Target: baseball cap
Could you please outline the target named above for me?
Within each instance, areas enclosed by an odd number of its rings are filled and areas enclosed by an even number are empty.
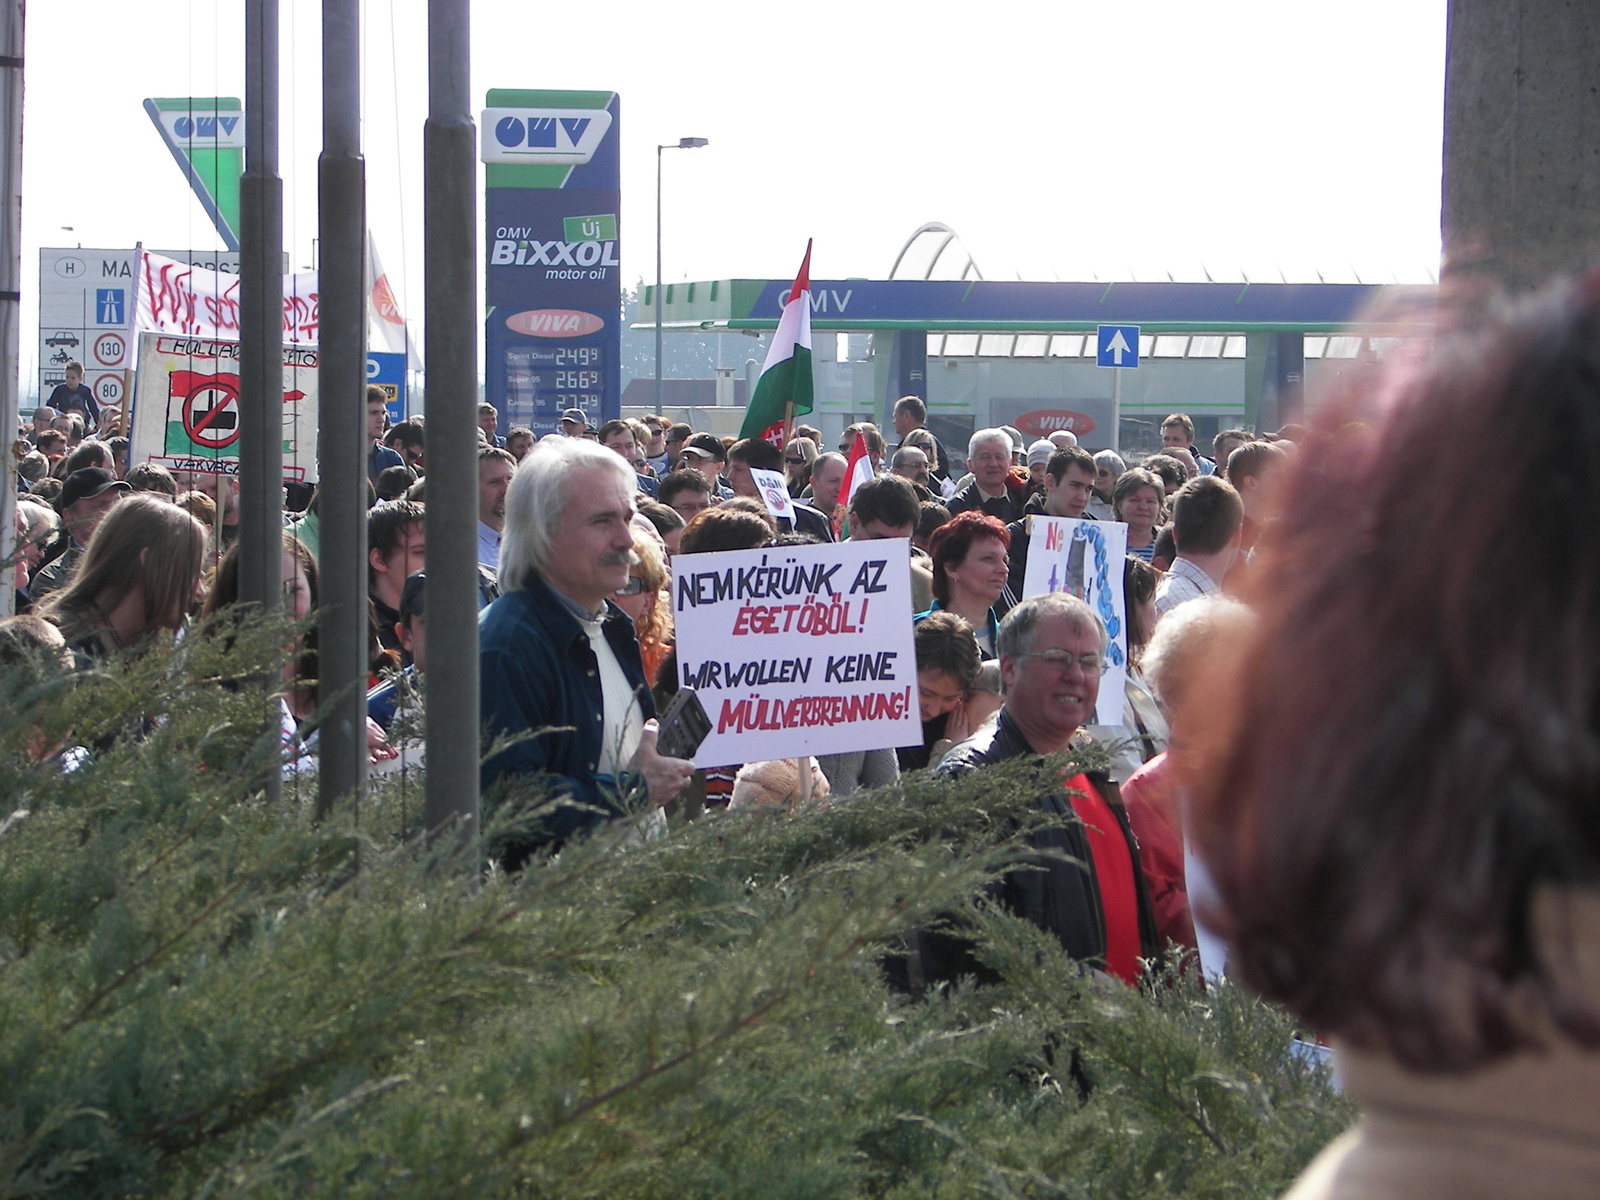
[[[721,462],[726,462],[726,451],[720,439],[709,433],[701,433],[693,436],[683,446],[682,452]]]
[[[1026,449],[1026,444],[1020,431],[1014,427],[1009,425],[1003,425],[999,428],[1009,436],[1013,444],[1013,449],[1015,453],[1021,453]]]
[[[407,577],[402,587],[398,610],[399,620],[403,623],[408,617],[423,616],[425,612],[424,602],[426,575],[426,571],[418,571]]]
[[[583,411],[577,408],[573,408],[564,411],[561,416],[560,420],[564,422],[571,421],[587,428],[587,420]]]
[[[1041,439],[1034,442],[1028,447],[1027,461],[1029,466],[1047,463],[1056,450],[1055,445],[1050,441]]]
[[[130,485],[118,479],[106,468],[81,468],[67,477],[56,503],[57,511],[61,512],[82,499],[94,498],[111,489],[131,491]]]

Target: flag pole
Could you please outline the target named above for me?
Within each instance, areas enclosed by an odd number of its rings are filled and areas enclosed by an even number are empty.
[[[793,438],[793,428],[795,416],[795,402],[791,399],[786,402],[782,436],[782,440],[779,448],[783,449],[789,446]]]

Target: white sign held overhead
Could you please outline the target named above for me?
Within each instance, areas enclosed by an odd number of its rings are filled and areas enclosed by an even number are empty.
[[[711,732],[694,758],[702,766],[919,745],[922,735],[916,687],[908,540],[891,539],[700,554],[676,559],[672,586],[681,684],[695,688],[711,722]]]
[[[787,519],[792,523],[794,519],[794,507],[788,491],[787,482],[782,473],[773,471],[751,468],[750,473],[769,512],[776,519]]]

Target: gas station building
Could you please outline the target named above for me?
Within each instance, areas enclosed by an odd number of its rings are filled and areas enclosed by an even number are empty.
[[[1431,336],[1435,287],[1422,285],[1091,282],[1007,282],[980,280],[812,280],[811,291],[816,400],[810,422],[822,428],[828,446],[849,422],[870,419],[886,430],[895,398],[917,394],[929,404],[929,427],[958,454],[974,428],[1011,423],[1030,438],[1067,427],[1091,450],[1112,446],[1136,454],[1159,445],[1159,422],[1172,411],[1192,415],[1202,446],[1221,428],[1240,427],[1266,432],[1303,419],[1329,384],[1378,360],[1401,340]],[[662,324],[665,332],[767,331],[775,327],[790,281],[737,279],[674,284],[663,287]],[[1096,366],[1098,325],[1139,326],[1138,368],[1117,370]],[[645,287],[634,329],[654,328],[656,289]],[[1118,429],[1112,430],[1114,375],[1120,396]],[[732,422],[696,420],[697,427],[721,427]]]

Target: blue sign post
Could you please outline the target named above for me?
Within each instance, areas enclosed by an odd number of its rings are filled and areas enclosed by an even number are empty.
[[[481,120],[482,158],[486,165],[486,396],[499,411],[499,434],[517,425],[541,434],[558,431],[562,411],[582,409],[592,427],[620,415],[621,283],[618,251],[620,202],[618,96],[610,92],[490,90]]]
[[[1097,365],[1101,367],[1124,368],[1137,368],[1139,364],[1140,327],[1136,325],[1102,325],[1097,327]]]
[[[1120,382],[1122,369],[1139,367],[1140,327],[1136,325],[1114,325],[1102,324],[1097,327],[1097,366],[1113,368],[1113,385],[1111,431],[1111,449],[1120,451]]]

